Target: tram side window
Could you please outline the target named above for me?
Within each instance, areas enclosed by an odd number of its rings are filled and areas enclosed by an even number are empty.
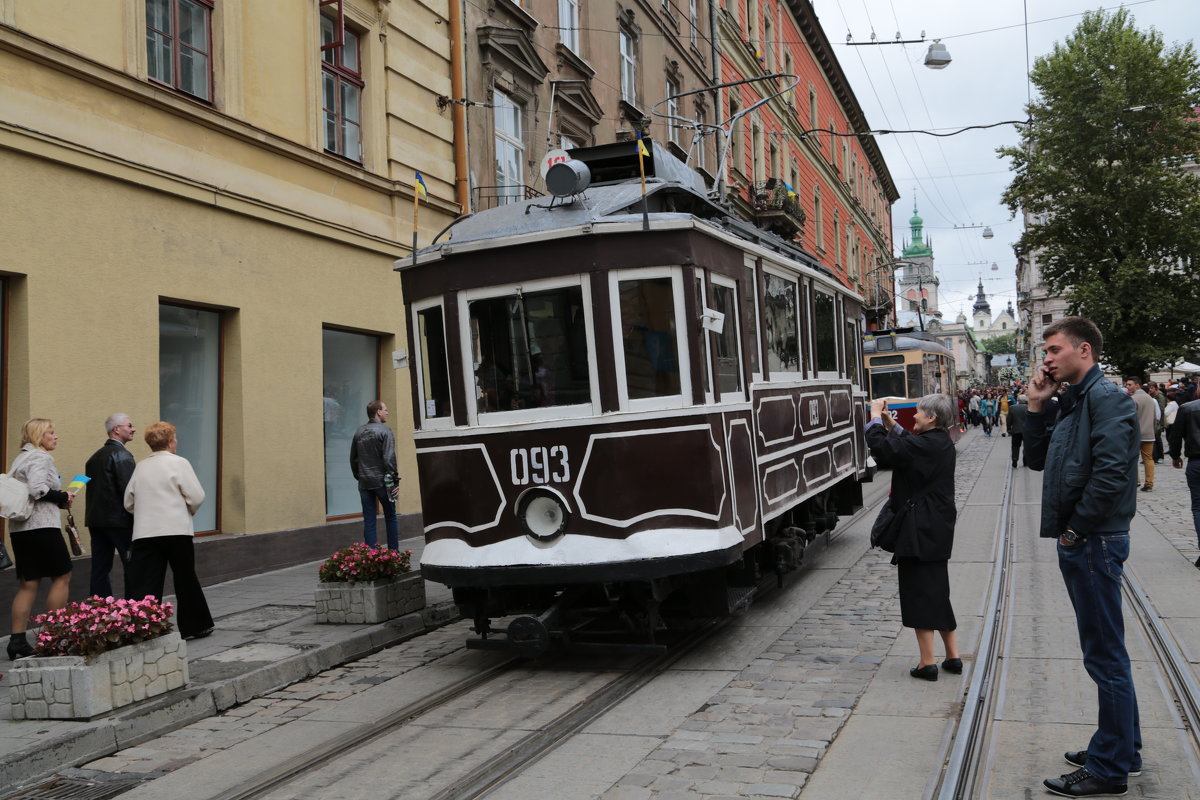
[[[709,395],[712,391],[708,349],[708,331],[701,326],[698,336],[695,341],[699,357],[701,368],[700,376],[696,378]],[[704,286],[703,281],[698,275],[695,280],[695,293],[697,309],[703,310],[707,305],[704,294]]]
[[[854,322],[847,320],[845,324],[845,342],[847,357],[847,374],[853,384],[859,385],[861,381],[859,366],[859,347],[862,339],[858,334],[857,327]]]
[[[444,331],[443,312],[441,307],[432,307],[418,312],[418,326],[421,351],[421,361],[420,365],[424,395],[424,417],[431,418],[448,417],[451,409],[448,373],[448,364]]]
[[[715,310],[723,314],[725,318],[722,332],[716,336],[716,343],[719,391],[723,394],[741,391],[741,371],[739,353],[739,331],[735,288],[715,284],[713,290]]]
[[[590,380],[582,290],[578,285],[556,289],[475,300],[469,303],[477,408],[479,413],[590,403]]]
[[[772,372],[800,371],[800,360],[796,305],[799,288],[795,282],[767,273],[764,277],[764,303],[763,316],[767,342],[767,367]]]
[[[922,391],[922,364],[906,364],[908,391],[907,397],[912,398],[919,398],[923,396]]]
[[[669,277],[619,281],[619,295],[627,391],[629,399],[664,397],[681,394],[681,389],[676,320],[672,283]]]
[[[814,291],[814,309],[813,330],[818,373],[825,372],[837,372],[838,366],[834,296],[821,291]]]

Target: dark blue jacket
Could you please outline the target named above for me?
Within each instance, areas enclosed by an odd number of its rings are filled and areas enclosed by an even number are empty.
[[[1068,526],[1078,534],[1128,532],[1136,509],[1140,432],[1134,402],[1124,391],[1104,377],[1099,367],[1093,366],[1079,383],[1069,388],[1062,397],[1057,420],[1052,430],[1047,430],[1046,413],[1028,412],[1024,435],[1027,465],[1034,470],[1044,471],[1040,536],[1056,539]]]

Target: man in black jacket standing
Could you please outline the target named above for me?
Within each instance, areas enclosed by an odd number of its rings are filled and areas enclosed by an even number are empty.
[[[1045,363],[1028,387],[1028,414],[1025,430],[1026,461],[1031,469],[1044,471],[1040,536],[1057,539],[1058,563],[1075,613],[1085,669],[1098,687],[1098,726],[1085,750],[1066,752],[1065,761],[1080,769],[1043,782],[1052,793],[1068,797],[1125,795],[1129,776],[1141,774],[1141,739],[1138,709],[1123,629],[1121,587],[1124,563],[1129,554],[1130,526],[1135,512],[1141,434],[1133,400],[1104,376],[1098,365],[1104,339],[1095,324],[1081,317],[1066,317],[1044,329]],[[1061,397],[1059,415],[1051,434],[1047,429],[1044,408],[1063,380],[1071,385]]]
[[[135,458],[125,445],[134,438],[135,428],[127,413],[115,413],[106,420],[105,426],[109,439],[86,462],[85,473],[90,480],[87,490],[85,522],[91,537],[91,559],[90,594],[105,597],[113,595],[110,576],[114,551],[118,554],[125,572],[128,567],[128,553],[132,536],[133,516],[124,508],[124,494],[136,465]]]
[[[1187,456],[1186,480],[1189,489],[1194,526],[1197,534],[1198,544],[1200,544],[1200,400],[1194,400],[1179,406],[1175,419],[1168,431],[1169,452],[1174,469],[1183,468],[1183,455]],[[1200,556],[1194,564],[1200,569]]]
[[[386,403],[374,399],[367,406],[368,422],[358,428],[352,441],[350,459],[352,472],[358,483],[363,512],[364,540],[369,547],[377,547],[377,503],[382,506],[385,522],[388,547],[392,550],[399,550],[398,520],[396,516],[395,501],[399,491],[394,432],[385,424],[389,413]]]

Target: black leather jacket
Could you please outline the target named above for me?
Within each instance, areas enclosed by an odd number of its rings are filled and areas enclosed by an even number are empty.
[[[390,476],[393,486],[398,479],[394,432],[383,423],[372,419],[357,430],[352,441],[350,460],[352,472],[358,483],[360,490],[368,490],[385,487],[385,478]]]
[[[89,458],[86,464],[85,473],[91,480],[85,492],[86,504],[85,525],[90,528],[101,528],[108,527],[121,528],[133,526],[133,516],[124,508],[124,494],[136,465],[135,458],[124,445],[110,438],[106,443]]]
[[[1195,400],[1181,405],[1176,414],[1175,421],[1168,430],[1169,453],[1173,460],[1181,459],[1181,451],[1190,459],[1200,459],[1200,400]]]

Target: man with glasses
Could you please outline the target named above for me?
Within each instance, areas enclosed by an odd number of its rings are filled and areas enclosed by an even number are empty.
[[[126,445],[134,438],[136,430],[128,414],[116,413],[106,419],[105,428],[109,438],[86,462],[85,474],[91,479],[87,489],[85,522],[91,537],[91,557],[90,594],[104,597],[113,596],[110,576],[114,551],[119,555],[124,571],[128,570],[128,554],[133,532],[133,515],[124,508],[124,494],[137,462]]]

